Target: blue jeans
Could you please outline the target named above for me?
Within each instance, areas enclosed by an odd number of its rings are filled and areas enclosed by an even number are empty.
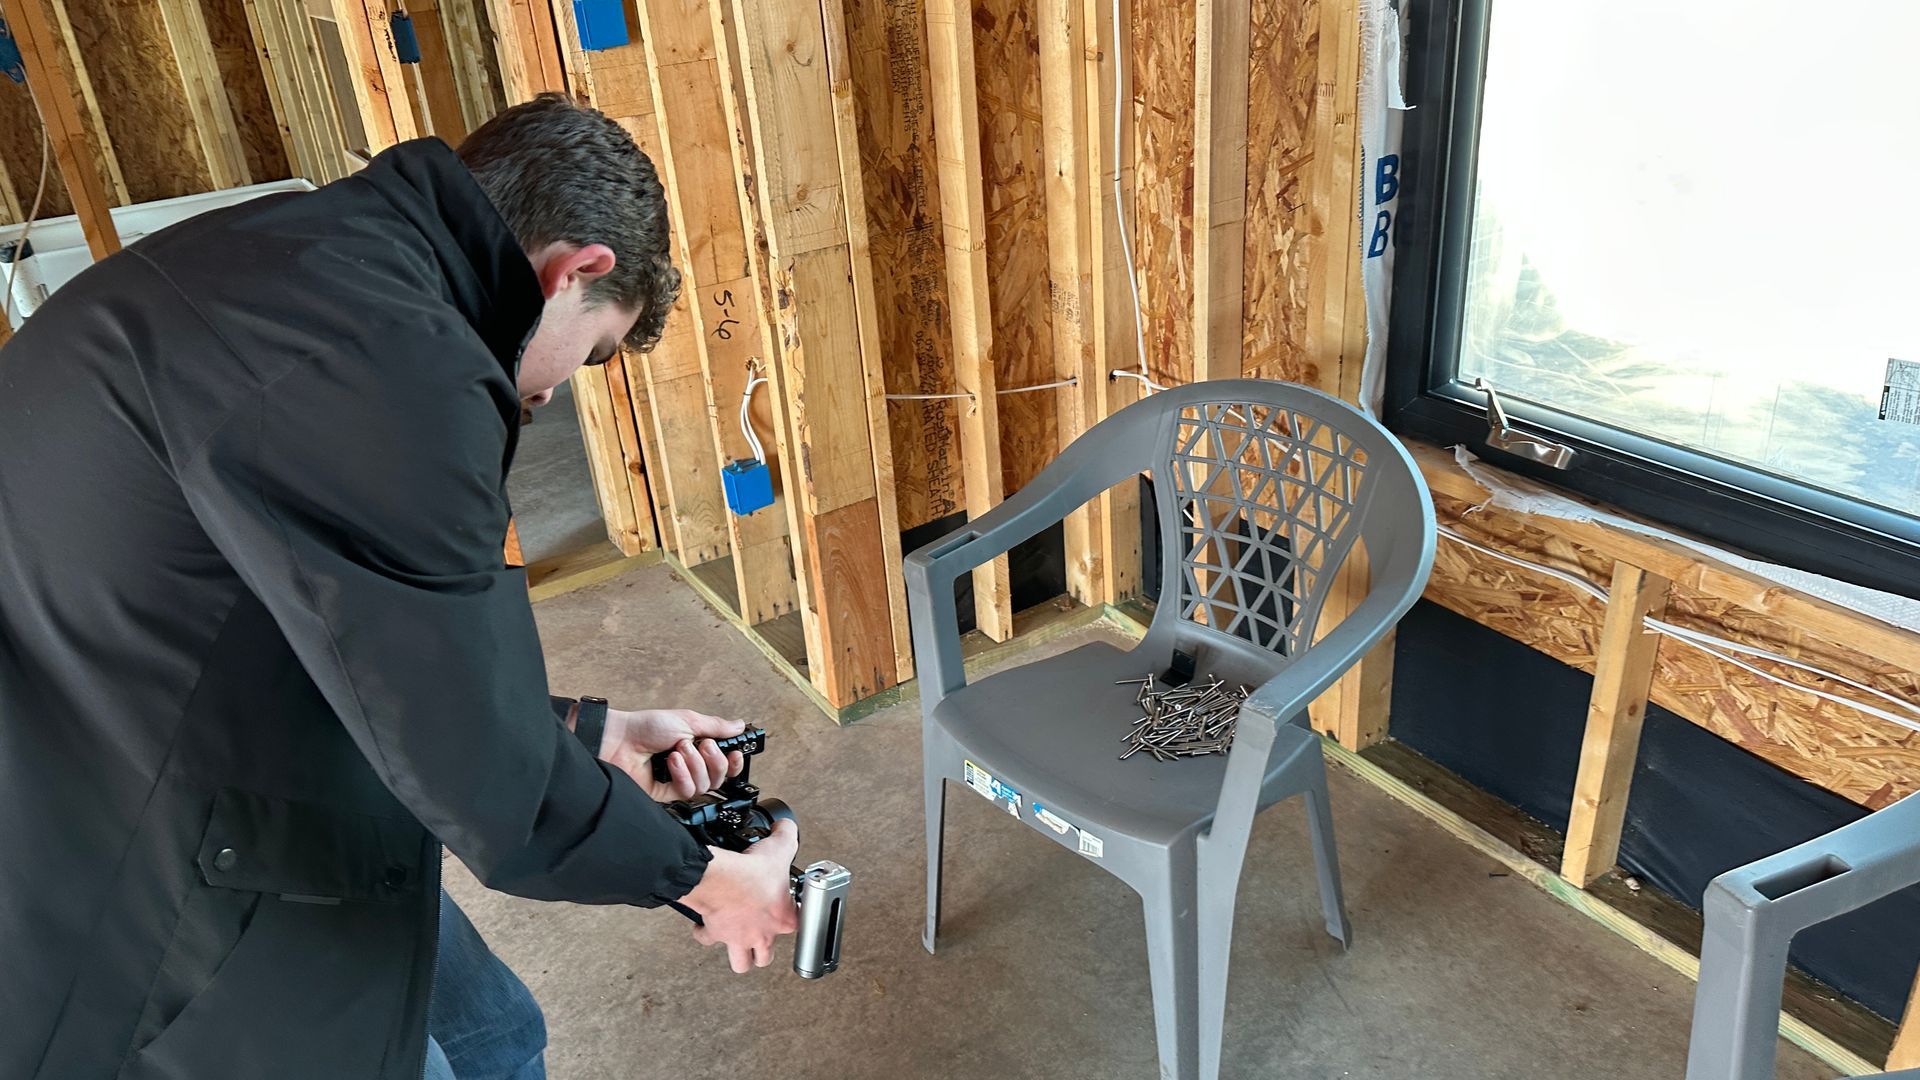
[[[439,955],[429,1013],[425,1080],[544,1080],[545,1025],[542,1012],[520,979],[490,951],[472,924],[443,890],[440,897]]]

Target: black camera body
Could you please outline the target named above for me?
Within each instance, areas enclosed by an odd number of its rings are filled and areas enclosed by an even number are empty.
[[[667,810],[703,845],[741,853],[770,834],[780,819],[798,821],[790,807],[778,799],[765,799],[748,778],[753,757],[765,749],[765,729],[751,728],[737,736],[717,742],[723,752],[739,750],[745,758],[740,774],[726,779],[715,791],[667,804]],[[852,882],[850,872],[838,864],[822,860],[803,869],[790,867],[791,891],[799,911],[793,968],[803,978],[818,979],[838,969],[846,899]],[[654,758],[654,777],[666,780],[664,758]],[[679,905],[674,905],[698,924],[699,916]]]

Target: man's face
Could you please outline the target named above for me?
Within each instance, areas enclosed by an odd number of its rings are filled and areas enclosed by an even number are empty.
[[[637,312],[614,303],[591,301],[587,295],[589,285],[614,267],[614,253],[604,245],[577,246],[556,243],[533,255],[532,262],[546,299],[540,321],[521,358],[516,388],[525,403],[535,407],[548,402],[554,388],[584,364],[605,362],[614,355],[639,316]]]

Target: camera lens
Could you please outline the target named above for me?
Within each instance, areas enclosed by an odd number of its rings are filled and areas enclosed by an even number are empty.
[[[797,817],[789,806],[784,801],[776,799],[761,799],[754,808],[755,824],[770,832],[780,820],[792,821],[797,825]]]

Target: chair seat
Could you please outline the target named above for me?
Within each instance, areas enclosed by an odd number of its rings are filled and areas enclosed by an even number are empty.
[[[1076,824],[1095,824],[1109,831],[1160,844],[1209,823],[1216,809],[1227,761],[1226,754],[1160,761],[1143,751],[1123,761],[1124,737],[1139,716],[1138,685],[1116,685],[1116,680],[1140,678],[1157,665],[1105,643],[1096,643],[983,678],[946,697],[934,710],[933,719],[980,768],[1019,791],[1029,804],[1036,799]],[[1301,751],[1320,752],[1316,735],[1286,723],[1279,730],[1263,790],[1261,807],[1293,793],[1277,789],[1274,782]]]

